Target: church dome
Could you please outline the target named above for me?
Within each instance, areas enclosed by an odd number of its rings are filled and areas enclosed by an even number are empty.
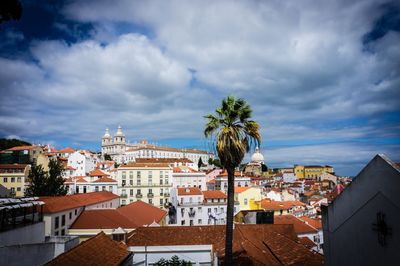
[[[109,129],[107,128],[103,137],[104,138],[111,138],[111,136],[109,132]]]
[[[258,147],[257,146],[255,152],[251,157],[251,161],[257,163],[262,163],[264,161],[264,157],[260,152]]]
[[[122,129],[121,126],[118,126],[118,128],[117,132],[115,136],[122,136],[120,137],[125,136],[123,132],[122,133]]]

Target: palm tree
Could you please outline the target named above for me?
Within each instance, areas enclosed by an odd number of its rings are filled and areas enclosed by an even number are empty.
[[[222,166],[227,170],[228,176],[228,199],[227,212],[226,231],[225,254],[225,265],[232,265],[233,260],[232,255],[233,227],[234,199],[234,176],[235,168],[240,164],[243,159],[245,154],[249,151],[252,144],[260,145],[261,137],[259,130],[259,124],[252,120],[250,120],[252,112],[251,108],[245,100],[241,99],[236,99],[232,96],[228,96],[227,98],[222,100],[222,105],[217,109],[215,114],[210,114],[205,116],[207,123],[204,132],[205,136],[208,137],[215,135],[216,141],[216,150]]]

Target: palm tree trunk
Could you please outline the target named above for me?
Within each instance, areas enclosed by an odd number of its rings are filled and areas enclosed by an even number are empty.
[[[233,256],[232,252],[233,240],[233,224],[234,202],[234,168],[232,169],[227,169],[228,175],[228,193],[227,198],[228,196],[227,209],[226,226],[225,253],[224,264],[227,265],[233,265]]]

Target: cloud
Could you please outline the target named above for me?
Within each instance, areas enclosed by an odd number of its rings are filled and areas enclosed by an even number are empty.
[[[374,39],[365,37],[376,31],[377,23],[387,10],[383,8],[388,1],[326,1],[322,4],[307,0],[294,2],[264,1],[233,2],[229,1],[142,1],[98,1],[71,1],[60,11],[66,20],[56,22],[52,27],[65,32],[68,37],[76,35],[76,43],[63,40],[35,40],[29,45],[33,61],[18,59],[0,59],[0,83],[2,93],[7,96],[0,98],[0,134],[50,139],[54,136],[80,142],[98,142],[105,127],[115,128],[119,124],[123,125],[129,139],[147,138],[157,140],[177,138],[202,139],[203,115],[214,111],[222,98],[229,94],[245,98],[254,109],[254,119],[260,122],[266,146],[276,147],[285,142],[283,152],[291,152],[287,146],[291,144],[296,151],[306,153],[310,143],[322,149],[327,145],[337,145],[347,153],[364,154],[367,145],[360,144],[353,146],[341,145],[354,140],[375,140],[388,136],[394,142],[399,139],[398,126],[399,120],[384,118],[400,112],[399,70],[400,54],[397,48],[400,36],[396,29],[385,29],[385,33]],[[79,23],[90,26],[90,33],[82,38]],[[315,152],[322,159],[336,160],[324,153]],[[374,141],[374,147],[386,150],[389,146],[380,146]],[[73,21],[74,27],[68,26],[68,21]],[[301,160],[300,156],[289,158]]]

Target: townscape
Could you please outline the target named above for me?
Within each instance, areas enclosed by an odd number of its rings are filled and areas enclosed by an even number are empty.
[[[152,0],[148,1],[72,0],[43,1],[29,0],[0,0],[0,266],[77,265],[170,266],[282,266],[353,266],[400,265],[400,0],[326,0],[322,1],[226,0]]]
[[[227,212],[227,172],[218,165],[218,161],[213,153],[205,151],[158,146],[142,140],[134,144],[126,144],[123,129],[119,127],[113,137],[107,129],[101,140],[101,153],[70,148],[56,149],[48,145],[15,146],[0,152],[1,224],[0,239],[5,248],[0,248],[3,265],[24,264],[29,257],[29,264],[49,263],[49,265],[98,263],[105,264],[142,265],[153,264],[164,258],[167,252],[195,265],[196,263],[214,265],[223,258],[224,228]],[[256,147],[247,163],[242,164],[235,172],[234,202],[234,243],[235,261],[239,264],[273,264],[277,262],[286,265],[299,263],[306,265],[323,264],[327,238],[321,219],[329,220],[327,213],[332,204],[352,183],[352,178],[335,175],[334,167],[329,165],[299,165],[270,169],[260,149]],[[31,168],[40,166],[48,172],[50,160],[57,160],[63,167],[62,177],[66,196],[27,197],[26,193],[31,181]],[[375,167],[393,167],[399,179],[399,167],[381,154],[370,162],[382,160],[388,165]],[[14,256],[16,252],[23,252],[30,256]],[[371,178],[367,168],[364,178]],[[46,250],[40,253],[34,253],[39,249]],[[110,257],[107,252],[113,252],[114,256]]]

